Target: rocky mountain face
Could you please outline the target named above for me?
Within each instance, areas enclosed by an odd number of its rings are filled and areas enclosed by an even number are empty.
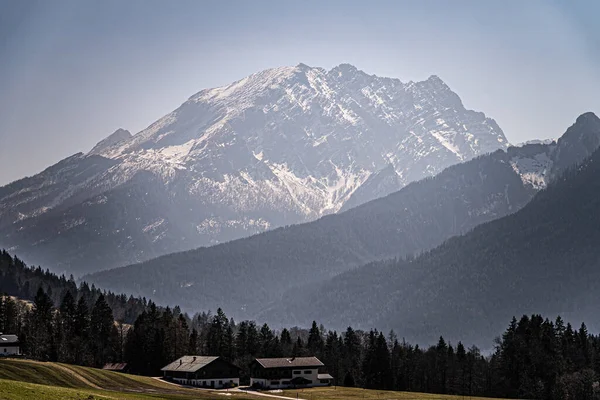
[[[454,342],[460,339],[482,345],[482,339],[499,335],[504,331],[503,321],[525,314],[538,313],[550,316],[561,315],[565,321],[591,320],[588,330],[594,331],[600,328],[594,318],[600,305],[600,253],[598,249],[600,238],[600,179],[600,149],[583,162],[553,179],[545,190],[541,191],[521,211],[479,226],[465,235],[452,238],[438,247],[411,260],[397,260],[375,263],[347,272],[325,282],[288,293],[269,313],[272,317],[289,316],[305,324],[314,319],[325,321],[333,327],[356,326],[367,328],[376,326],[383,330],[392,328],[401,332],[408,340],[433,343],[440,334]],[[594,143],[600,132],[600,119],[588,114],[579,118],[578,124],[563,136],[553,154],[556,161],[569,152],[568,159],[578,153],[579,143]],[[578,141],[566,145],[571,138]],[[310,307],[303,307],[310,298]],[[581,127],[595,129],[594,133]]]
[[[453,236],[467,233],[476,226],[509,215],[523,208],[542,189],[568,169],[580,163],[597,149],[600,136],[600,121],[594,114],[583,114],[559,141],[546,144],[532,144],[500,150],[448,168],[434,177],[411,183],[399,191],[344,212],[323,217],[317,221],[278,229],[258,235],[210,247],[172,254],[131,266],[101,272],[85,277],[90,281],[112,290],[151,297],[162,304],[177,304],[190,311],[222,307],[236,319],[255,318],[275,324],[310,324],[313,318],[342,325],[349,323],[366,328],[372,327],[370,316],[361,317],[361,302],[368,302],[367,289],[353,279],[353,272],[342,275],[348,284],[338,291],[335,276],[372,261],[394,258],[406,259],[432,249]],[[330,300],[337,295],[318,294],[321,282],[332,279],[327,289],[340,294],[335,307],[326,312],[327,301],[323,301],[318,315],[310,304],[321,298]],[[344,301],[352,302],[352,320],[334,317],[335,313],[350,316],[350,311],[342,312]],[[356,295],[351,291],[354,284],[366,291]],[[584,151],[577,143],[583,141],[591,146]],[[383,292],[381,296],[393,296],[393,292]],[[370,289],[379,293],[378,285]],[[364,274],[368,274],[368,267],[363,267]],[[562,165],[562,159],[571,161]]]
[[[459,97],[435,75],[422,82],[408,82],[369,75],[345,63],[328,71],[301,64],[295,67],[276,68],[257,73],[224,87],[204,90],[191,97],[177,109],[133,136],[125,130],[118,130],[100,143],[88,154],[77,154],[36,175],[0,188],[0,246],[18,252],[28,262],[53,266],[55,270],[79,274],[145,260],[166,253],[219,243],[285,225],[308,221],[398,190],[410,182],[435,175],[448,166],[509,146],[498,125],[483,114],[465,109]]]

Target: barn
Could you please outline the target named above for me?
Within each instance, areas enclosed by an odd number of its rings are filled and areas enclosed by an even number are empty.
[[[161,369],[164,375],[164,379],[182,384],[194,386],[218,389],[239,386],[240,368],[220,357],[214,356],[183,356]]]

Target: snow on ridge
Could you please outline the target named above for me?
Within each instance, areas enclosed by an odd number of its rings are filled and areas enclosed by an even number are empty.
[[[225,104],[245,98],[248,100],[256,93],[262,93],[269,89],[275,88],[282,84],[288,79],[301,70],[297,67],[278,67],[258,72],[250,75],[228,85],[204,90],[191,97],[188,101],[196,103],[200,102],[217,103],[223,103]],[[245,104],[252,105],[250,102]]]
[[[142,228],[142,231],[145,233],[154,231],[154,230],[162,225],[165,221],[165,219],[164,218],[160,218]]]
[[[532,157],[513,157],[510,162],[513,169],[521,178],[524,184],[529,185],[538,190],[543,189],[547,186],[548,180],[548,174],[552,168],[553,162],[549,157],[547,153],[543,152]]]
[[[463,161],[465,157],[462,155],[458,147],[454,144],[446,137],[445,138],[444,133],[448,133],[450,132],[438,131],[430,131],[430,134],[438,140],[440,144],[457,156],[457,158],[461,161]]]
[[[549,145],[556,141],[556,139],[550,138],[546,139],[536,139],[518,143],[513,146],[516,147],[523,147],[527,145],[536,144]]]

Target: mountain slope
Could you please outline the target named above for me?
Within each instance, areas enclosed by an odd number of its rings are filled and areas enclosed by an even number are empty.
[[[219,243],[280,226],[312,220],[339,211],[351,198],[353,207],[401,188],[410,182],[434,175],[449,166],[509,146],[498,124],[483,114],[465,109],[459,97],[435,75],[422,82],[408,82],[369,75],[345,63],[328,71],[301,64],[295,67],[282,67],[259,72],[226,86],[204,90],[191,97],[177,109],[133,136],[121,129],[96,145],[90,153],[65,160],[41,174],[0,189],[0,245],[20,253],[28,262],[54,266],[55,270],[83,273],[145,260],[160,254]],[[102,167],[81,176],[79,168],[93,162]],[[68,247],[70,240],[95,243],[90,247]],[[47,192],[61,187],[60,196],[49,197]],[[384,172],[390,176],[384,183],[374,177]],[[56,172],[65,163],[74,173]],[[365,182],[372,182],[363,190],[356,192]],[[146,207],[145,203],[159,204],[163,207]],[[130,194],[130,186],[135,186],[137,195]]]
[[[559,144],[536,144],[500,151],[451,167],[434,177],[410,184],[398,192],[339,214],[327,216],[313,222],[279,229],[251,237],[211,247],[164,256],[144,263],[94,274],[85,278],[103,287],[149,296],[164,304],[176,303],[187,309],[223,307],[236,318],[252,317],[262,312],[259,318],[277,322],[284,320],[289,323],[306,322],[293,312],[275,315],[276,305],[304,284],[315,283],[370,261],[410,255],[435,247],[452,236],[466,232],[479,224],[507,215],[523,207],[554,173],[553,160],[555,154],[569,154],[569,139]],[[592,114],[585,114],[565,133],[565,137],[600,137],[600,120]]]
[[[356,325],[400,329],[412,340],[434,340],[442,331],[449,340],[460,339],[478,342],[481,338],[500,334],[504,327],[496,322],[526,313],[560,314],[568,320],[594,319],[600,304],[600,295],[597,289],[600,284],[600,212],[600,149],[579,167],[569,170],[537,195],[529,204],[516,213],[482,225],[463,236],[452,238],[437,248],[411,261],[392,261],[369,265],[343,274],[321,285],[284,297],[282,308],[271,311],[272,315],[290,315],[298,321],[323,320],[336,326]],[[310,314],[299,305],[311,298]],[[587,122],[598,124],[590,118]]]

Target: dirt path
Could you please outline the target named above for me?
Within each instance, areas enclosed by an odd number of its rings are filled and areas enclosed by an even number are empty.
[[[234,392],[240,392],[248,395],[279,399],[290,400],[306,400],[301,398],[280,396],[279,395],[271,394],[264,393],[251,390],[244,390],[240,388],[221,389],[217,389],[199,388],[197,387],[184,385],[173,382],[164,381],[159,377],[152,377],[162,382],[182,388],[188,388],[197,390],[210,391],[208,392],[224,395],[228,393]]]
[[[88,386],[95,389],[104,390],[104,389],[97,385],[93,383],[84,377],[67,367],[56,363],[54,365],[59,369],[67,373],[76,379]]]
[[[258,396],[264,397],[281,399],[290,400],[304,400],[306,399],[288,397],[284,396],[274,395],[276,394],[270,394],[249,390],[243,390],[239,388],[236,388],[231,390],[236,391],[237,391],[245,393],[245,394]]]

